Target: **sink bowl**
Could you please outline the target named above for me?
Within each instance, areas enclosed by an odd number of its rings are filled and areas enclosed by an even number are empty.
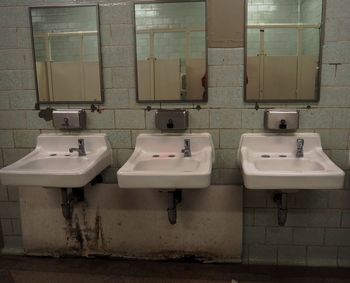
[[[283,135],[271,134],[258,133],[254,134],[244,134],[242,135],[238,152],[238,159],[242,169],[244,184],[247,189],[279,189],[283,190],[306,189],[342,189],[343,187],[345,173],[332,162],[323,151],[322,149],[320,136],[316,133],[303,133]],[[304,139],[304,157],[296,157],[296,140],[299,138]]]
[[[112,164],[112,153],[109,143],[105,134],[77,135],[49,134],[40,134],[37,139],[37,144],[35,150],[16,162],[0,170],[0,180],[3,185],[20,186],[34,186],[67,188],[83,187],[99,174],[102,170]],[[70,153],[69,148],[78,147],[78,139],[84,139],[86,152],[86,156],[78,156],[78,152]]]
[[[137,137],[135,149],[131,157],[117,173],[119,187],[124,188],[170,189],[189,189],[206,188],[210,186],[210,179],[212,167],[214,160],[214,148],[210,134],[205,133],[199,134],[141,134]],[[185,157],[181,150],[184,148],[184,139],[190,139],[192,157]]]

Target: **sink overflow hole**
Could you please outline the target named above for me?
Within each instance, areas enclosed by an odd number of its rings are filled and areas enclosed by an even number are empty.
[[[263,158],[270,158],[270,155],[265,154],[260,156]]]

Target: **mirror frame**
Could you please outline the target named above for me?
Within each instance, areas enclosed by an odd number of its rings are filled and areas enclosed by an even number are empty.
[[[148,1],[150,0],[143,1],[139,0],[134,2],[133,7],[133,13],[132,11],[134,26],[134,40],[135,44],[134,48],[135,68],[135,77],[136,95],[136,99],[138,103],[190,103],[194,102],[199,103],[204,102],[208,102],[208,84],[209,80],[208,59],[208,35],[207,37],[208,29],[208,0],[154,0]],[[137,56],[137,50],[136,27],[136,11],[135,6],[139,4],[150,4],[173,3],[181,3],[181,2],[185,3],[192,2],[204,2],[205,8],[205,49],[205,56],[206,56],[205,60],[207,80],[207,84],[205,88],[205,91],[203,99],[189,100],[140,100],[138,93],[138,79]]]
[[[31,45],[33,57],[33,66],[35,79],[35,83],[37,104],[41,104],[45,105],[52,104],[91,104],[93,103],[100,104],[104,103],[103,79],[102,55],[101,50],[101,34],[100,27],[99,8],[99,4],[79,4],[77,5],[63,5],[41,6],[32,6],[28,8],[29,17],[31,34]],[[36,62],[35,50],[34,45],[34,34],[31,13],[32,9],[60,8],[68,8],[71,7],[96,7],[96,15],[97,35],[98,53],[97,55],[99,60],[100,82],[100,87],[101,99],[92,101],[40,101],[39,97],[39,93],[37,75],[37,71],[35,66]]]
[[[248,1],[250,0],[245,0],[245,12],[244,35],[244,40],[245,44],[244,51],[244,83],[243,87],[244,95],[244,102],[253,103],[281,103],[279,104],[288,103],[296,103],[315,102],[319,102],[320,100],[321,83],[322,71],[322,64],[324,40],[325,31],[326,13],[326,0],[322,0],[322,8],[320,28],[321,29],[320,33],[319,52],[319,64],[315,82],[316,85],[315,90],[315,98],[311,99],[289,100],[291,99],[281,100],[277,99],[273,100],[262,100],[248,99],[246,90],[247,74],[247,44],[248,46],[247,37],[247,29],[246,27],[248,23]]]

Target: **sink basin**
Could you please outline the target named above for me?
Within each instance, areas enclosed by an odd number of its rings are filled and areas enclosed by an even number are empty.
[[[210,186],[210,181],[212,166],[214,159],[214,149],[210,134],[206,133],[198,134],[141,134],[137,137],[135,149],[131,157],[117,173],[119,187],[124,188],[172,189],[187,189],[206,188]],[[185,157],[181,151],[184,147],[184,139],[190,139],[192,157]]]
[[[345,173],[332,162],[323,151],[322,149],[320,136],[316,133],[303,133],[282,135],[272,134],[257,133],[255,134],[244,134],[242,135],[238,152],[238,159],[242,169],[244,184],[247,189],[279,189],[283,190],[294,189],[342,189],[343,187]],[[296,140],[299,138],[304,139],[304,157],[296,157]]]
[[[16,162],[0,170],[0,180],[3,185],[20,186],[36,186],[66,188],[83,187],[99,174],[102,170],[112,164],[112,153],[109,143],[105,134],[77,135],[49,134],[40,134],[37,139],[37,144],[35,150]],[[86,156],[78,156],[78,152],[70,153],[69,148],[78,147],[78,139],[84,139],[86,152]]]

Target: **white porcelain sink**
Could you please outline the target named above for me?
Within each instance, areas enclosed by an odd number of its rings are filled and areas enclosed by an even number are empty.
[[[26,156],[14,163],[0,170],[0,180],[3,185],[20,186],[35,186],[65,188],[83,187],[99,174],[102,170],[112,164],[112,152],[109,143],[105,134],[74,135],[54,134],[41,134],[37,139],[36,149]],[[70,153],[69,148],[78,148],[78,139],[84,139],[86,154],[85,156],[78,156],[77,152]]]
[[[212,167],[214,160],[214,149],[210,134],[206,133],[198,134],[141,134],[137,137],[135,150],[130,158],[117,173],[119,187],[124,188],[172,189],[192,189],[209,187]],[[189,138],[192,156],[190,157],[184,157],[184,153],[181,152],[184,147],[184,140]]]
[[[244,184],[247,189],[279,189],[283,190],[294,189],[342,189],[344,181],[344,172],[333,163],[322,150],[320,136],[315,133],[300,133],[284,135],[280,134],[271,134],[258,133],[254,134],[243,134],[241,138],[240,145],[238,152],[238,159],[242,169]],[[304,157],[296,157],[296,150],[297,148],[296,141],[299,137],[304,140]]]

